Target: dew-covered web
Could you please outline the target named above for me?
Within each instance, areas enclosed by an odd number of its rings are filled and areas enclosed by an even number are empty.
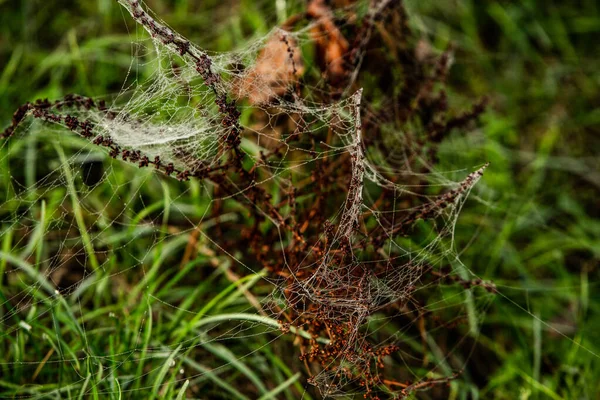
[[[20,340],[39,340],[48,357],[3,365],[4,371],[22,369],[36,376],[51,365],[69,366],[71,376],[63,386],[45,388],[44,395],[155,393],[158,398],[190,389],[197,396],[208,381],[235,397],[240,394],[223,381],[232,372],[262,395],[270,391],[265,378],[244,365],[281,341],[294,360],[288,384],[310,382],[323,396],[402,395],[456,379],[462,367],[449,357],[469,336],[476,336],[478,323],[495,290],[494,285],[474,279],[458,261],[452,235],[462,206],[487,165],[456,171],[437,171],[430,157],[434,149],[412,134],[426,129],[408,118],[398,127],[366,100],[360,81],[361,68],[369,62],[366,50],[378,22],[393,14],[394,1],[347,6],[333,13],[320,1],[311,2],[305,21],[289,20],[263,37],[228,53],[208,53],[172,30],[139,1],[121,0],[121,5],[148,34],[136,43],[134,68],[148,72],[146,77],[137,79],[114,96],[99,100],[73,94],[54,102],[44,100],[20,107],[2,138],[2,174],[11,184],[2,201],[2,272],[12,290],[2,300],[3,337],[18,353]],[[125,325],[136,326],[136,335],[126,343],[111,342],[119,351],[93,345],[104,332],[111,334]],[[434,79],[417,91],[409,108],[415,110],[442,98],[433,97]],[[340,15],[362,19],[354,44],[343,38]],[[433,76],[442,79],[451,61],[446,52],[430,64]],[[442,349],[433,338],[444,329],[457,331],[454,343]],[[325,71],[309,63],[306,53],[324,48]],[[181,298],[175,292],[188,279],[197,279],[195,288]],[[223,291],[212,293],[210,287],[224,277],[231,284]],[[168,330],[168,341],[153,340],[152,331]],[[453,120],[456,127],[481,111],[473,111]],[[232,350],[239,341],[250,343],[247,353]],[[437,323],[424,328],[426,316],[439,313]],[[142,315],[127,315],[141,303],[145,304]],[[429,125],[442,132],[444,120]],[[51,320],[49,327],[35,322]]]

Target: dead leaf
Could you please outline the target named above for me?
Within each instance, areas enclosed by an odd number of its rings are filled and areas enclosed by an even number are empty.
[[[307,14],[317,22],[311,31],[311,33],[316,44],[319,57],[324,64],[329,80],[334,83],[343,79],[346,75],[347,70],[344,64],[344,58],[349,49],[349,44],[335,24],[333,20],[333,15],[329,7],[326,5],[324,0],[314,0],[307,6]]]
[[[304,74],[304,65],[301,53],[296,41],[291,36],[283,34],[275,34],[268,40],[256,59],[256,63],[242,74],[234,83],[234,94],[238,99],[247,98],[251,104],[264,104],[278,96],[284,95],[289,88]]]

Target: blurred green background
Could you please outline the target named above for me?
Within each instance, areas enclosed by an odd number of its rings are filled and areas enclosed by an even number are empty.
[[[463,106],[486,94],[492,103],[476,130],[464,135],[456,134],[444,142],[440,156],[440,170],[453,170],[490,161],[491,165],[463,210],[456,229],[456,245],[463,263],[480,277],[494,281],[500,293],[482,318],[479,346],[486,349],[483,357],[474,356],[469,371],[472,377],[453,384],[451,394],[457,398],[540,399],[596,399],[600,397],[600,79],[600,3],[592,0],[566,1],[477,1],[473,0],[421,1],[406,1],[415,28],[437,49],[444,49],[451,41],[456,49],[449,83],[450,105]],[[55,99],[72,92],[96,97],[118,92],[126,81],[138,28],[115,1],[0,0],[0,124],[7,126],[14,110],[22,103],[44,97]],[[211,50],[230,50],[251,37],[260,37],[292,11],[303,7],[298,1],[147,1],[148,6],[169,24],[198,45]],[[230,366],[210,374],[200,360],[185,360],[186,367],[203,372],[202,379],[209,380],[204,398],[244,398],[247,388],[228,384],[241,377],[264,393],[288,382],[284,391],[272,395],[276,398],[295,398],[302,392],[301,381],[284,361],[287,346],[264,347],[267,338],[235,343],[239,351],[222,346],[207,350],[213,357],[228,361]],[[148,320],[145,307],[130,308],[127,320],[116,319],[108,344],[100,339],[90,346],[109,347],[115,356],[104,361],[139,386],[152,388],[157,379],[173,381],[166,392],[153,392],[156,397],[175,395],[182,382],[169,372],[144,375],[142,367],[118,368],[123,349],[131,349],[147,339],[158,353],[160,343],[177,343],[167,327],[184,317],[173,311],[161,321]],[[60,382],[33,384],[30,377],[35,368],[16,368],[24,358],[42,361],[47,354],[10,331],[19,321],[4,316],[1,330],[6,348],[23,349],[0,354],[0,393],[1,397],[42,396],[72,381],[67,370],[60,372]],[[174,303],[191,295],[200,304],[209,303],[216,293],[230,294],[230,282],[220,276],[211,278],[222,293],[169,282],[180,291],[176,295],[163,288],[159,299],[171,296]],[[139,174],[150,203],[159,203],[166,187],[143,171],[125,167],[128,174]],[[97,365],[80,365],[78,385],[53,397],[78,397],[83,385],[98,379]],[[183,203],[200,189],[174,184],[170,188],[170,196]],[[65,306],[35,320],[41,326],[52,326],[51,320],[69,312]],[[118,313],[124,306],[101,302],[101,293],[98,308],[89,312]],[[139,268],[128,270],[120,277],[132,283],[141,278]],[[135,336],[147,323],[154,324],[151,338]],[[51,363],[35,374],[53,376]],[[123,255],[118,261],[125,266],[137,264]],[[214,257],[207,253],[198,263],[210,263]],[[261,354],[238,360],[241,356],[254,350]],[[12,245],[6,237],[1,240],[5,250]],[[96,398],[103,398],[101,389],[91,391]],[[433,398],[434,394],[423,392],[417,398]],[[127,246],[122,252],[130,255],[136,252]],[[121,187],[118,175],[111,187]],[[202,213],[202,204],[189,213]],[[119,386],[117,378],[105,384]],[[137,252],[144,255],[143,240]],[[0,282],[0,293],[9,281]],[[136,397],[131,390],[123,395]]]

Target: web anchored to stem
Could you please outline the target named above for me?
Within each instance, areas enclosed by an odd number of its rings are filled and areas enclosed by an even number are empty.
[[[451,60],[449,51],[436,58],[416,55],[404,8],[396,1],[373,2],[365,15],[353,1],[348,7],[331,8],[322,1],[311,1],[305,13],[296,15],[264,37],[239,50],[212,54],[199,48],[154,17],[136,0],[119,1],[151,38],[139,43],[143,53],[156,55],[148,82],[136,82],[107,102],[73,94],[54,102],[43,100],[25,104],[16,111],[11,124],[2,134],[4,150],[19,132],[37,131],[36,121],[58,136],[69,131],[103,149],[113,158],[142,168],[150,166],[164,175],[200,183],[198,195],[207,204],[201,215],[187,216],[184,205],[177,206],[185,227],[166,232],[160,228],[169,221],[169,212],[147,224],[156,235],[152,247],[182,236],[188,244],[182,256],[188,262],[196,256],[222,257],[215,264],[231,265],[228,276],[261,316],[241,312],[204,317],[219,298],[209,302],[188,325],[179,327],[177,349],[212,345],[185,339],[192,330],[243,319],[295,335],[310,380],[325,396],[346,395],[359,391],[375,399],[381,393],[400,396],[457,378],[442,357],[433,365],[415,342],[418,337],[425,347],[429,340],[424,321],[433,311],[454,308],[475,314],[473,303],[449,301],[479,288],[484,293],[495,293],[493,284],[469,279],[441,266],[456,253],[451,239],[460,208],[488,164],[457,182],[434,168],[438,145],[452,129],[465,127],[484,111],[484,100],[468,111],[451,117],[443,88]],[[108,268],[110,257],[101,256],[121,249],[105,233],[120,225],[127,233],[144,227],[140,223],[151,211],[142,211],[140,218],[126,219],[136,207],[134,196],[108,224],[102,208],[99,212],[68,172],[81,156],[81,151],[67,160],[62,152],[63,175],[50,173],[40,182],[52,190],[68,182],[74,204],[83,195],[84,210],[74,207],[79,232],[86,231],[85,222],[93,225],[84,251],[91,260],[97,258],[94,274]],[[377,107],[376,93],[361,90],[362,77],[383,74],[376,61],[372,66],[366,51],[397,35],[405,41],[393,49],[405,75],[401,90],[389,89]],[[259,272],[264,281],[277,289],[260,300],[241,283],[239,274]],[[48,192],[36,193],[34,183],[24,185],[15,197],[20,206],[32,211]],[[69,240],[64,239],[46,260],[37,260],[37,267],[46,266],[45,277],[56,275]],[[27,240],[34,219],[23,216],[2,222]],[[406,371],[383,371],[395,356],[407,366]],[[437,329],[455,329],[462,317],[451,317],[448,323],[436,321]],[[181,310],[198,306],[162,299],[164,305]],[[312,48],[317,55],[315,65],[309,65],[302,53]],[[77,281],[66,292],[77,295],[88,287]],[[132,302],[147,289],[137,286],[129,295]],[[156,261],[143,279],[145,284],[157,273]],[[111,185],[112,193],[119,193],[126,183]],[[161,182],[168,203],[167,180]],[[105,174],[105,183],[110,186],[110,174]]]

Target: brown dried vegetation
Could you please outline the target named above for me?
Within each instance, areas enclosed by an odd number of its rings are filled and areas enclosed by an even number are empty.
[[[70,95],[56,102],[43,100],[21,106],[15,113],[11,125],[0,135],[5,140],[13,135],[26,117],[64,125],[71,131],[107,149],[112,157],[144,167],[152,167],[179,180],[204,179],[211,183],[219,197],[233,197],[245,206],[251,224],[242,228],[224,222],[211,234],[218,237],[220,246],[228,252],[244,249],[243,262],[266,267],[279,284],[287,305],[274,307],[280,318],[283,332],[288,332],[291,323],[311,334],[313,341],[298,336],[295,342],[301,352],[300,359],[316,384],[319,376],[328,376],[327,385],[348,384],[362,390],[366,397],[374,399],[386,391],[400,396],[447,382],[457,376],[405,383],[406,374],[385,370],[386,359],[401,353],[410,358],[411,350],[402,348],[401,343],[383,344],[355,340],[366,318],[375,311],[394,315],[399,313],[407,326],[427,326],[421,320],[429,315],[418,308],[421,301],[415,292],[420,282],[397,282],[404,294],[397,302],[381,305],[370,301],[368,282],[374,279],[385,279],[393,268],[419,268],[424,280],[495,291],[493,284],[450,277],[450,271],[413,265],[400,258],[381,259],[391,235],[409,235],[418,220],[434,220],[481,176],[483,168],[471,174],[455,189],[426,202],[427,196],[418,190],[423,178],[419,175],[388,174],[384,177],[393,184],[411,184],[418,189],[400,203],[390,190],[382,188],[369,208],[388,212],[378,225],[372,213],[363,213],[352,227],[352,237],[335,238],[340,225],[330,218],[348,194],[363,190],[353,178],[352,156],[348,154],[337,159],[317,156],[321,144],[336,140],[332,133],[309,130],[310,120],[299,123],[294,115],[286,116],[294,123],[277,125],[282,142],[271,147],[254,166],[248,168],[247,157],[240,147],[240,138],[246,133],[240,123],[235,100],[247,99],[250,104],[263,104],[288,92],[301,96],[309,94],[323,103],[332,102],[343,92],[352,92],[360,87],[364,75],[378,82],[381,108],[369,105],[374,93],[366,92],[362,108],[362,149],[374,148],[386,155],[386,134],[381,126],[391,125],[406,132],[405,143],[408,155],[402,162],[411,165],[415,172],[425,172],[428,164],[435,162],[437,145],[454,129],[468,127],[485,109],[485,100],[477,102],[470,111],[454,114],[449,110],[443,85],[450,69],[451,49],[436,58],[424,53],[422,40],[411,31],[401,1],[387,1],[362,20],[342,7],[335,15],[346,15],[344,26],[339,26],[331,8],[323,0],[312,0],[304,14],[295,21],[309,20],[324,82],[301,83],[305,68],[297,43],[286,35],[274,36],[267,40],[254,65],[235,86],[235,93],[223,93],[219,75],[211,71],[211,57],[197,51],[154,22],[135,0],[129,2],[134,18],[167,46],[193,61],[206,86],[213,90],[223,124],[230,133],[222,137],[220,165],[207,166],[200,160],[195,168],[181,169],[156,157],[150,157],[136,149],[122,148],[109,137],[96,134],[92,122],[72,116],[68,110],[93,109],[103,112],[109,119],[114,117],[104,103],[82,96]],[[275,202],[267,184],[255,184],[270,173],[261,166],[281,161],[286,157],[285,146],[292,143],[313,157],[309,179],[297,182]],[[302,283],[311,278],[314,292],[308,293]],[[406,127],[417,123],[424,128],[419,133]],[[329,266],[326,273],[316,271],[324,264]],[[286,236],[282,247],[273,246]],[[306,93],[319,85],[321,90]],[[352,305],[353,311],[344,305],[345,301]],[[331,281],[341,283],[332,289]]]

